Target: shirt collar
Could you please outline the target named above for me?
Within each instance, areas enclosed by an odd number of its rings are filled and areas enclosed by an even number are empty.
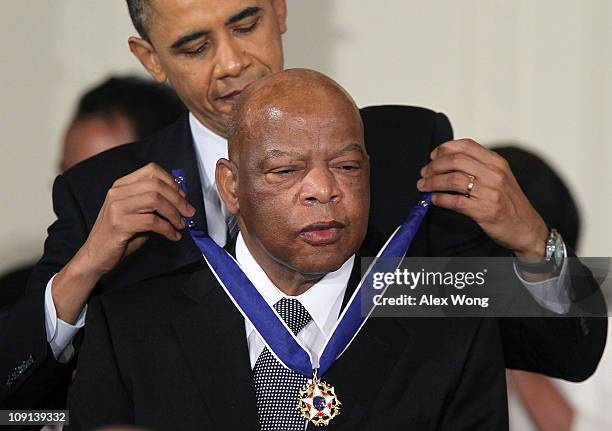
[[[242,269],[269,306],[273,306],[279,300],[285,297],[299,300],[309,313],[320,331],[327,337],[339,317],[331,315],[335,304],[343,299],[354,263],[355,255],[351,256],[339,269],[326,275],[301,295],[290,297],[277,288],[271,281],[249,251],[240,233],[239,232],[236,244],[236,258]],[[252,332],[253,327],[247,320],[247,336]]]
[[[216,163],[219,158],[228,158],[227,140],[209,129],[196,119],[196,118],[190,111],[189,116],[189,122],[198,163],[198,167],[202,183],[203,192],[206,193],[215,183],[215,175]]]

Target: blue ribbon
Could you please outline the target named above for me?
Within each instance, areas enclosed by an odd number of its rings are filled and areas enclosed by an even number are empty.
[[[254,326],[269,348],[289,368],[307,377],[312,377],[313,368],[309,354],[299,343],[293,334],[285,325],[246,276],[232,256],[214,242],[205,231],[199,230],[189,222],[191,236],[201,251],[205,259],[235,304]],[[431,203],[432,194],[427,192],[411,210],[407,218],[394,233],[380,252],[376,260],[362,280],[353,297],[327,342],[321,355],[317,372],[318,376],[322,376],[349,345],[360,329],[375,306],[372,301],[368,314],[361,311],[362,296],[359,292],[366,289],[371,290],[373,285],[373,273],[384,272],[380,268],[389,265],[385,258],[396,258],[397,266],[406,253]],[[186,193],[185,175],[181,169],[172,170],[173,177]]]

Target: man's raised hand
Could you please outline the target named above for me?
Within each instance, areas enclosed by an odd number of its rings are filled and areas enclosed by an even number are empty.
[[[146,242],[149,233],[157,233],[172,241],[178,241],[181,237],[180,231],[185,227],[183,217],[192,217],[196,211],[187,201],[184,194],[170,175],[155,163],[151,163],[117,180],[108,192],[94,225],[86,241],[73,258],[58,274],[53,282],[52,293],[58,318],[73,324],[80,313],[99,279],[105,274],[113,270],[122,259],[136,250]]]
[[[548,229],[544,221],[530,203],[518,184],[506,160],[494,152],[469,139],[462,139],[447,142],[436,148],[431,155],[432,161],[422,168],[421,173],[422,178],[417,182],[417,188],[424,192],[436,191],[432,200],[435,205],[459,212],[473,219],[490,238],[502,246],[513,251],[518,257],[533,258],[543,258]],[[460,194],[439,193],[452,191]]]

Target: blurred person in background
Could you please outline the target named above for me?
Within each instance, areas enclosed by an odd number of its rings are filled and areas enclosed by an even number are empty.
[[[79,101],[75,115],[66,132],[64,140],[62,156],[59,166],[62,173],[81,161],[116,146],[149,137],[159,130],[173,123],[185,111],[185,107],[172,89],[166,85],[161,85],[149,79],[132,76],[112,77],[86,92]]]
[[[180,100],[169,86],[156,83],[152,80],[133,76],[114,76],[86,91],[79,99],[75,113],[65,132],[59,164],[59,172],[64,172],[83,160],[114,147],[148,137],[174,122],[185,109]],[[28,278],[36,262],[30,262],[0,276],[0,308],[15,303],[23,292]]]
[[[603,431],[612,430],[612,416],[608,413],[612,407],[612,364],[611,333],[608,329],[608,342],[597,371],[586,381],[578,384],[551,379],[541,374],[515,370],[508,370],[510,427],[511,431]],[[581,228],[581,221],[579,209],[569,189],[559,175],[540,157],[515,145],[493,146],[492,149],[506,159],[524,193],[549,226],[557,226],[559,230],[564,232],[564,238],[568,246],[577,251]]]

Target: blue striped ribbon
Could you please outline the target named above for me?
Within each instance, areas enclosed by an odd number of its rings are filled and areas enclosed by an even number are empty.
[[[268,304],[241,269],[233,257],[211,239],[206,232],[193,226],[189,230],[194,241],[201,251],[207,263],[240,312],[251,322],[268,347],[285,366],[309,378],[313,375],[313,367],[309,353],[302,347],[294,335]],[[388,272],[388,258],[395,258],[398,266],[401,258],[405,255],[431,203],[432,193],[425,193],[418,204],[412,208],[407,218],[393,234],[379,253],[375,261],[363,278],[346,309],[343,313],[327,341],[319,360],[317,375],[322,376],[349,345],[361,328],[375,306],[373,301],[368,313],[363,313],[361,291],[373,288],[373,274],[381,271],[382,266]],[[178,169],[172,171],[172,175],[186,193],[186,183],[179,180],[185,178],[183,171]]]

